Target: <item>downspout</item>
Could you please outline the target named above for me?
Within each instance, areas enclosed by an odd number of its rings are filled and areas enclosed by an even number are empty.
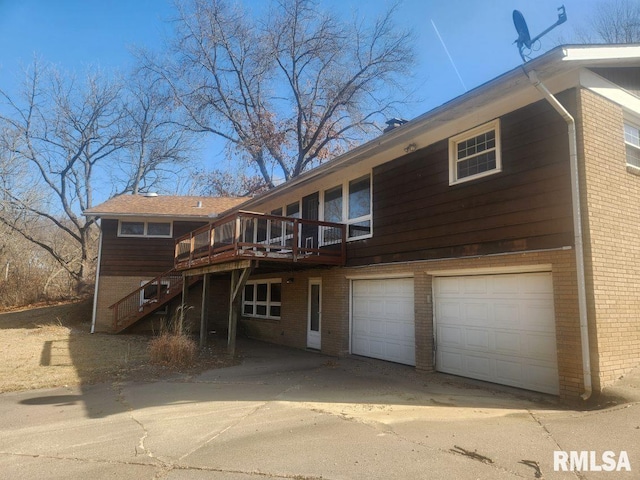
[[[97,304],[99,291],[100,271],[103,237],[103,233],[101,227],[101,222],[97,220],[100,232],[99,237],[98,256],[97,260],[96,273],[96,277],[94,289],[94,297],[92,313],[92,318],[90,334],[95,333],[95,329],[97,310]]]
[[[584,381],[585,391],[581,396],[584,401],[588,400],[592,394],[592,376],[591,372],[586,290],[581,208],[578,169],[577,138],[575,120],[557,99],[538,78],[535,71],[526,72],[525,73],[533,85],[545,98],[549,103],[566,121],[568,128],[572,198],[574,235],[578,291],[578,297]]]

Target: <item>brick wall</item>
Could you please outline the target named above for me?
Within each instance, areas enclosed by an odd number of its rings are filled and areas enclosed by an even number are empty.
[[[517,271],[521,266],[550,265],[553,279],[560,395],[567,398],[576,398],[584,391],[578,309],[577,304],[577,287],[574,249],[570,249],[434,261],[426,261],[348,268],[315,269],[281,275],[269,275],[251,276],[252,280],[260,278],[282,278],[282,311],[280,320],[242,318],[242,329],[250,335],[267,341],[299,348],[306,348],[308,286],[310,278],[320,278],[322,283],[322,353],[339,357],[349,353],[350,281],[355,278],[383,278],[387,276],[411,275],[414,279],[414,304],[416,343],[416,368],[423,370],[433,370],[433,277],[427,272],[455,269],[494,269],[513,268]]]
[[[584,200],[588,214],[586,259],[587,281],[592,347],[592,362],[594,386],[598,388],[606,386],[638,364],[640,357],[640,296],[638,292],[640,279],[640,175],[627,171],[623,132],[623,109],[589,90],[581,90],[579,100],[578,130],[581,134],[582,147],[578,157],[584,160],[583,170]]]
[[[108,307],[127,295],[135,289],[140,287],[140,282],[144,280],[149,280],[152,278],[146,278],[126,276],[101,276],[99,280],[99,288],[97,302],[96,317],[95,328],[96,332],[112,332],[113,311]]]
[[[140,287],[141,282],[153,279],[149,277],[119,276],[101,276],[99,286],[96,314],[96,323],[95,328],[96,332],[112,332],[113,312],[108,307]],[[185,324],[189,331],[198,333],[200,324],[201,294],[201,281],[190,288],[187,300],[187,308],[185,316]],[[151,315],[132,326],[128,331],[135,332],[159,332],[162,327],[161,323],[168,319],[174,318],[176,309],[180,304],[182,299],[180,295],[169,303],[168,314]]]

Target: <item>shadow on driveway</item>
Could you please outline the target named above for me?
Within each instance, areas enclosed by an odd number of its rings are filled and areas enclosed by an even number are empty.
[[[199,374],[171,374],[165,379],[149,381],[144,380],[116,382],[108,384],[80,385],[75,393],[52,394],[51,390],[38,391],[19,402],[24,405],[50,405],[58,407],[83,403],[88,418],[100,418],[125,412],[133,408],[138,410],[158,406],[210,402],[214,409],[216,402],[250,402],[281,401],[301,403],[366,405],[370,409],[392,406],[470,409],[478,408],[494,410],[502,416],[507,410],[538,409],[563,409],[561,402],[556,397],[437,373],[419,372],[412,367],[367,358],[351,356],[342,358],[329,357],[315,352],[298,350],[246,339],[238,339],[239,365],[206,371]],[[123,392],[137,390],[135,404],[129,403]]]

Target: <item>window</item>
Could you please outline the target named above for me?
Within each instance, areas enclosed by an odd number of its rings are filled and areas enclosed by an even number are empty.
[[[318,219],[328,222],[347,224],[347,239],[352,240],[371,236],[372,230],[372,216],[371,175],[367,174],[354,180],[344,182],[329,189],[312,194],[297,202],[272,210],[270,214],[280,216],[283,212],[286,217],[295,218]],[[317,239],[322,246],[340,242],[340,230],[329,227],[318,228],[307,225],[301,233],[303,240],[302,245],[314,249],[314,239]],[[293,232],[290,225],[283,223],[283,232],[282,237],[287,241],[291,239]],[[272,228],[271,236],[279,238],[279,233]],[[321,212],[317,212],[319,204]]]
[[[286,216],[289,217],[296,218],[300,218],[300,204],[299,202],[295,202],[286,206]]]
[[[343,214],[342,189],[341,185],[325,191],[324,194],[324,221],[338,223],[342,222]]]
[[[244,316],[275,319],[280,319],[281,311],[281,279],[273,279],[271,280],[260,280],[247,282],[244,289],[243,296],[243,302],[242,312]]]
[[[371,177],[369,174],[324,191],[323,214],[324,221],[347,224],[347,235],[348,239],[356,239],[362,237],[371,235]],[[331,243],[326,238],[324,243]]]
[[[358,179],[349,182],[348,228],[348,238],[355,238],[371,234],[371,199],[370,176],[367,175]]]
[[[172,237],[172,222],[156,222],[134,221],[119,221],[118,236],[125,237],[134,237],[138,236],[155,237]]]
[[[141,288],[140,293],[140,311],[142,311],[142,306],[147,303],[157,303],[159,294],[157,281],[147,284],[147,281],[141,281],[140,284]],[[169,280],[161,281],[160,286],[162,294],[167,295],[169,288]],[[164,307],[154,312],[156,314],[168,314],[168,306],[165,305]]]
[[[449,139],[450,175],[450,185],[489,175],[501,171],[499,119]]]
[[[624,132],[626,151],[626,161],[627,165],[638,168],[640,168],[640,127],[627,122],[624,123]]]

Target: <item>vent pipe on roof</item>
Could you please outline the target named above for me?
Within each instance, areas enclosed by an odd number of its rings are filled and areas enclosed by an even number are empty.
[[[196,208],[202,208],[202,201],[197,201],[195,209]]]

